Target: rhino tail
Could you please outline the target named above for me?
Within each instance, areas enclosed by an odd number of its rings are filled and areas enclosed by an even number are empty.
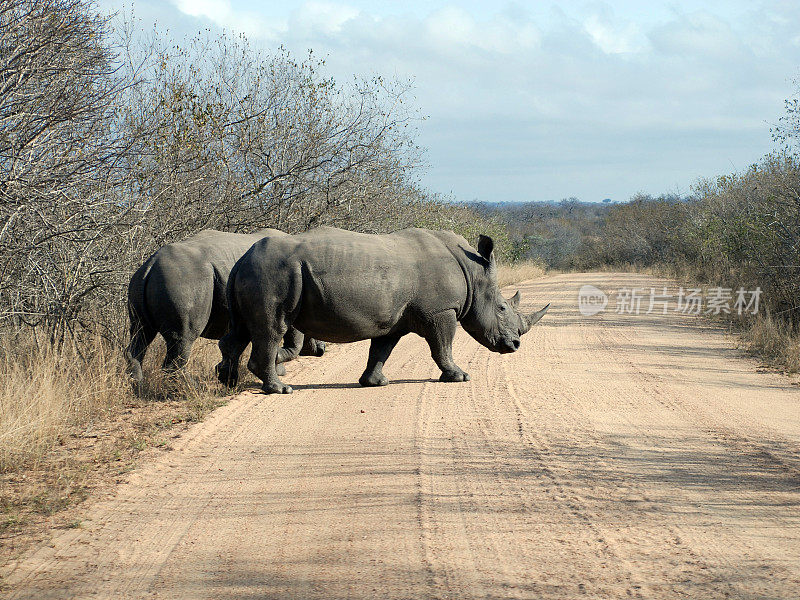
[[[225,290],[225,299],[228,312],[229,326],[227,335],[220,341],[220,347],[224,354],[223,346],[233,345],[234,347],[240,344],[246,346],[249,342],[250,335],[242,318],[242,312],[237,299],[236,287],[238,272],[238,263],[233,266],[230,272]],[[230,343],[224,343],[225,338],[230,338]]]
[[[155,257],[153,256],[133,274],[128,287],[128,298],[127,307],[130,324],[130,343],[124,354],[128,362],[130,374],[136,385],[140,384],[143,378],[141,363],[147,348],[154,338],[157,330],[147,310],[145,291],[148,277]]]
[[[249,334],[243,323],[235,289],[238,270],[238,262],[230,271],[225,291],[225,296],[228,313],[229,325],[228,331],[219,341],[219,346],[222,356],[222,360],[215,368],[218,380],[228,387],[233,387],[238,383],[239,361],[241,354],[249,342]]]
[[[136,325],[157,330],[148,312],[146,304],[146,291],[147,281],[156,256],[152,256],[136,271],[132,277],[128,287],[128,300],[127,307],[132,329]]]

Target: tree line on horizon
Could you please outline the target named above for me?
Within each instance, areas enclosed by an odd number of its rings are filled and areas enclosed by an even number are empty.
[[[794,372],[800,370],[800,211],[800,159],[794,146],[800,131],[796,101],[787,102],[787,114],[772,132],[780,147],[743,171],[697,181],[689,196],[636,194],[629,202],[609,204],[581,202],[574,198],[555,203],[490,204],[472,203],[471,208],[486,217],[499,218],[508,227],[514,254],[523,260],[538,261],[549,269],[583,271],[614,269],[655,272],[695,285],[716,286],[733,289],[762,289],[763,314],[743,318],[739,324],[749,347],[771,363]]]

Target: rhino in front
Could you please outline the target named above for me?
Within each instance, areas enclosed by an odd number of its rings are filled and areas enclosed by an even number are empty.
[[[252,246],[232,269],[227,291],[231,322],[228,334],[219,341],[223,359],[217,370],[223,384],[237,367],[240,355],[251,340],[253,345],[248,368],[261,379],[265,393],[291,393],[292,388],[279,380],[275,367],[282,338],[290,326],[317,339],[339,343],[371,339],[368,363],[358,382],[367,387],[388,384],[381,369],[401,336],[414,332],[427,340],[433,359],[442,371],[440,381],[457,382],[469,380],[469,375],[453,362],[452,345],[458,321],[473,338],[494,352],[506,353],[518,350],[521,336],[543,316],[549,306],[527,316],[518,310],[520,294],[505,300],[498,289],[492,238],[481,235],[477,251],[462,237],[451,232],[409,229],[385,235],[363,234],[325,227],[294,236],[263,239]]]

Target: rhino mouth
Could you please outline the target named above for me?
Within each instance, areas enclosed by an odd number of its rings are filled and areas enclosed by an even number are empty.
[[[513,339],[503,339],[498,342],[495,346],[495,351],[503,354],[508,353],[512,353],[518,350],[520,346],[520,341],[518,337]]]

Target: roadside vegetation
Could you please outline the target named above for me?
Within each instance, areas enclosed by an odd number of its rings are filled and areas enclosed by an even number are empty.
[[[529,260],[518,260],[510,262],[499,263],[497,271],[498,286],[502,288],[510,285],[540,278],[544,276],[547,271],[544,265],[541,261]]]
[[[686,284],[762,291],[760,309],[756,315],[729,314],[731,326],[741,333],[742,345],[764,359],[769,365],[790,372],[800,371],[800,189],[800,161],[787,143],[782,151],[768,155],[744,171],[697,182],[689,196],[664,195],[659,197],[638,194],[625,204],[585,204],[573,199],[551,204],[475,205],[474,209],[488,217],[504,219],[520,258],[542,262],[547,268],[566,270],[636,270],[672,277]],[[799,127],[787,117],[775,133],[782,142],[791,142]]]

